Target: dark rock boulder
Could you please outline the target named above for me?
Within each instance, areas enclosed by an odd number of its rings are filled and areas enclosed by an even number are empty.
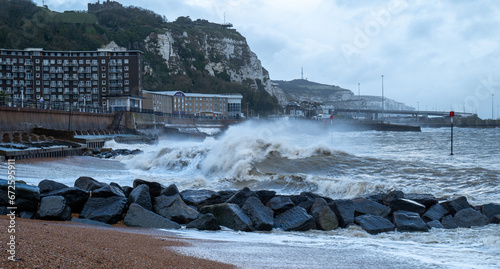
[[[92,220],[88,219],[78,218],[73,218],[72,217],[71,222],[74,222],[89,225],[99,226],[106,227],[112,227],[111,225],[106,223]]]
[[[343,228],[346,228],[349,224],[354,223],[354,219],[355,209],[354,202],[351,200],[334,200],[333,202],[329,204],[329,206],[336,215],[337,216],[339,221],[339,225]]]
[[[186,224],[198,218],[200,213],[196,210],[190,207],[184,202],[179,194],[171,196],[161,196],[155,197],[155,204],[154,208],[157,213],[163,217],[181,224]]]
[[[72,212],[75,213],[80,213],[83,208],[89,197],[89,192],[85,190],[81,189],[77,187],[72,187],[70,188],[60,189],[47,193],[42,194],[42,197],[55,196],[63,196],[66,200],[67,205],[70,207]]]
[[[114,224],[121,220],[127,203],[127,199],[123,197],[115,196],[106,198],[94,197],[89,198],[81,212],[80,217],[103,222],[110,224]]]
[[[443,202],[441,204],[448,209],[453,216],[459,211],[463,209],[470,208],[472,207],[468,202],[466,197],[465,196],[461,196],[452,200]]]
[[[387,206],[391,206],[389,205],[394,201],[404,198],[405,194],[401,191],[391,191],[382,198],[382,203]]]
[[[297,206],[302,203],[307,201],[311,201],[311,206],[314,201],[314,200],[309,198],[305,196],[299,195],[290,195],[289,197],[291,201],[292,201],[295,206]],[[267,204],[266,202],[265,204]]]
[[[491,204],[486,204],[481,206],[481,212],[485,215],[487,216],[491,223],[493,220],[494,216],[499,215],[500,215],[500,204],[494,203],[489,203]]]
[[[221,190],[223,191],[218,191],[216,196],[209,200],[209,204],[206,205],[208,205],[219,204],[224,203],[234,195],[238,192],[234,190]]]
[[[155,197],[160,195],[162,190],[162,188],[161,184],[157,182],[153,182],[147,181],[140,179],[135,179],[133,183],[133,188],[135,188],[140,185],[143,184],[144,184],[148,185],[150,192],[151,197]]]
[[[0,206],[0,215],[7,215],[11,212],[7,209],[7,206]]]
[[[442,219],[445,215],[449,214],[449,210],[445,207],[440,204],[435,204],[429,208],[423,215],[424,220],[429,221],[438,220]]]
[[[50,192],[56,190],[67,188],[69,188],[70,187],[66,185],[52,180],[47,180],[47,179],[40,181],[38,185],[39,189],[39,190],[41,194]]]
[[[152,204],[152,200],[150,194],[149,188],[147,184],[141,184],[132,190],[129,195],[127,201],[128,199],[128,204],[136,203],[143,207],[144,208],[151,211],[153,208]]]
[[[40,206],[37,212],[36,216],[38,219],[49,220],[54,220],[65,221],[70,220],[71,216],[71,210],[67,204],[65,198],[61,196],[48,196],[50,197],[45,197],[41,199]]]
[[[427,221],[427,225],[429,228],[433,228],[442,229],[444,228],[440,221],[438,220],[433,220],[428,222]]]
[[[125,198],[126,197],[124,193],[120,187],[119,186],[107,185],[106,183],[106,185],[102,187],[91,192],[92,197],[96,197],[107,198],[113,196],[117,196]]]
[[[308,214],[305,209],[301,207],[296,206],[276,216],[274,220],[274,227],[286,231],[308,231],[306,230],[316,229],[316,225],[314,217]]]
[[[374,215],[362,215],[355,218],[355,223],[359,225],[367,232],[371,234],[376,234],[384,232],[392,231],[396,230],[394,224],[390,222],[390,221],[383,217]]]
[[[446,215],[446,216],[442,218],[441,222],[442,226],[446,229],[453,229],[458,228],[458,226],[454,219],[452,215]]]
[[[253,224],[253,230],[262,231],[268,231],[272,230],[273,226],[274,218],[273,220],[274,213],[271,209],[267,207],[262,204],[261,200],[255,197],[249,197],[246,201],[242,208],[246,214],[251,220]]]
[[[181,227],[180,225],[153,212],[144,208],[137,204],[133,202],[130,206],[124,219],[123,223],[128,226],[135,227],[149,228],[172,229],[180,229]]]
[[[40,194],[38,186],[29,185],[19,182],[15,182],[15,205],[18,211],[36,211],[38,207],[38,203],[40,202]],[[0,179],[0,188],[2,196],[0,201],[3,205],[8,206],[12,206],[8,197],[8,191],[13,189],[9,189],[10,183],[9,185],[9,181]]]
[[[374,194],[367,197],[366,198],[376,202],[380,204],[383,204],[383,200],[387,195],[388,194],[380,193],[378,194]],[[366,197],[362,197],[360,198],[364,198]]]
[[[89,191],[93,191],[97,189],[101,188],[107,185],[106,183],[99,182],[96,180],[90,177],[80,177],[75,181],[74,186],[75,187],[85,190]]]
[[[276,195],[276,192],[274,191],[264,190],[263,190],[256,191],[256,192],[262,204],[265,205],[269,202],[268,201]]]
[[[322,198],[316,198],[312,206],[311,205],[310,213],[314,218],[316,222],[317,229],[322,230],[328,231],[337,229],[339,225],[338,219],[335,213],[331,210],[326,201]]]
[[[334,200],[328,197],[322,196],[318,194],[310,192],[301,192],[300,195],[305,197],[313,201],[318,198],[320,198],[324,199],[327,203],[330,203]]]
[[[314,202],[314,200],[312,200],[308,198],[306,198],[308,199],[296,205],[297,206],[301,207],[305,209],[309,212]],[[321,197],[320,199],[322,199]]]
[[[414,201],[403,198],[399,199],[396,199],[392,200],[389,204],[393,212],[402,210],[405,211],[415,212],[421,215],[424,214],[424,213],[426,209],[425,205],[418,203]]]
[[[171,196],[176,194],[180,192],[175,184],[172,184],[170,185],[161,191],[160,195]]]
[[[473,226],[484,226],[488,224],[489,224],[489,219],[478,211],[472,208],[467,208],[459,211],[455,214],[454,218],[457,225],[459,227],[469,228]]]
[[[278,195],[269,200],[269,202],[265,205],[274,211],[274,215],[277,215],[282,213],[294,207],[295,206],[294,204],[288,196],[284,196]]]
[[[388,207],[374,201],[370,199],[364,198],[359,198],[361,199],[357,199],[353,200],[355,208],[355,215],[359,215],[368,214],[382,217],[386,217],[390,214],[391,210],[392,209]]]
[[[491,223],[498,224],[500,224],[500,213],[499,215],[495,215],[492,220]]]
[[[7,206],[9,205],[9,201],[10,201],[8,196],[8,192],[9,191],[0,189],[0,206]]]
[[[36,214],[35,212],[26,211],[22,211],[20,214],[20,218],[29,219],[34,219],[34,218]]]
[[[438,199],[433,195],[429,194],[407,193],[409,194],[405,194],[404,198],[410,200],[411,200],[424,205],[428,208],[438,203]]]
[[[122,189],[126,197],[128,197],[132,191],[133,189],[132,187],[128,186],[123,186]]]
[[[420,216],[417,212],[413,212],[400,210],[393,213],[393,221],[398,231],[403,232],[413,232],[418,231],[423,232],[427,232],[429,229],[427,225]]]
[[[225,204],[220,204],[205,206],[201,208],[200,213],[205,214],[210,213],[214,215],[220,225],[239,231],[252,231],[252,222],[250,219],[238,205],[234,204],[224,203]]]
[[[39,201],[38,200],[34,200],[28,199],[21,197],[16,197],[15,202],[15,207],[17,207],[17,210],[20,211],[37,211],[39,203]]]
[[[186,228],[194,228],[200,230],[212,230],[210,231],[220,230],[221,228],[217,220],[213,214],[209,213],[202,215],[197,219],[195,220],[186,225]]]
[[[199,209],[206,205],[212,204],[212,201],[216,200],[220,197],[219,194],[213,191],[209,190],[185,190],[180,193],[180,194],[182,198],[186,204],[194,206]]]
[[[252,191],[247,187],[244,188],[236,192],[233,196],[229,198],[226,202],[227,203],[237,204],[238,206],[242,207],[246,201],[249,197],[254,197],[259,198],[256,192]]]

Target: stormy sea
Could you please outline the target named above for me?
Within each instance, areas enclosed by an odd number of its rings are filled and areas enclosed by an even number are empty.
[[[116,148],[141,149],[145,153],[103,160],[91,157],[75,157],[46,161],[20,162],[17,167],[19,177],[29,183],[35,184],[44,179],[51,179],[71,186],[79,176],[90,176],[99,181],[129,186],[138,178],[168,185],[175,183],[179,189],[204,189],[217,190],[249,188],[253,190],[267,189],[282,194],[298,194],[307,190],[336,199],[357,197],[397,190],[407,193],[426,193],[445,198],[465,196],[472,205],[500,202],[500,129],[454,129],[454,155],[450,155],[450,128],[425,128],[420,132],[332,132],[328,125],[312,121],[280,120],[273,121],[255,120],[232,126],[215,137],[183,139],[162,136],[156,145],[137,144],[129,145],[108,141],[104,147]],[[165,232],[179,237],[204,239],[190,247],[177,248],[179,252],[209,259],[232,263],[245,268],[478,268],[497,268],[500,263],[500,227],[494,223],[482,228],[434,229],[426,233],[413,233],[393,232],[370,235],[357,226],[332,231],[286,232],[281,231],[245,233],[226,229],[216,232],[203,232],[185,229]],[[214,248],[206,246],[218,242]]]

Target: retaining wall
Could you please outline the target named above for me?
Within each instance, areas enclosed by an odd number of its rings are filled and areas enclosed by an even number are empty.
[[[0,107],[0,130],[7,131],[28,131],[36,127],[49,129],[62,130],[99,130],[108,129],[111,125],[114,118],[114,114],[103,114],[68,111],[38,109],[26,108]]]

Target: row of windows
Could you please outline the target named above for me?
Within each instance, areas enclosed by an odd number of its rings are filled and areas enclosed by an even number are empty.
[[[81,60],[83,59],[77,60],[71,60],[71,63],[69,60],[65,60],[59,59],[58,60],[52,59],[43,59],[43,65],[47,65],[60,64],[69,65],[70,63],[76,65],[78,64],[97,65],[99,61],[95,59],[91,60],[87,59],[88,60]],[[32,64],[33,62],[29,59],[20,59],[14,58],[12,59],[8,58],[2,59],[4,58],[0,58],[0,63],[15,64],[19,62],[21,64]],[[129,63],[129,59],[121,59],[115,60],[113,59],[108,62],[111,65],[116,65],[127,64]],[[35,59],[35,64],[39,64],[41,59]],[[106,64],[106,59],[101,59],[101,64]]]
[[[44,56],[73,57],[89,57],[94,56],[92,57],[102,56],[100,57],[107,56],[130,56],[130,52],[70,52],[53,52],[31,51],[9,51],[1,50],[0,55],[10,55],[29,56],[31,55],[35,56],[39,56],[43,54]]]
[[[61,73],[66,72],[70,72],[70,70],[73,72],[86,73],[97,72],[99,68],[95,67],[72,67],[71,70],[68,66],[62,67],[45,67],[41,68],[40,66],[36,66],[35,69],[37,71],[43,70],[45,72]],[[23,66],[16,66],[12,67],[7,65],[5,68],[6,71],[11,71],[15,73],[22,73],[27,72],[31,73],[31,67],[24,68]],[[121,73],[124,71],[129,71],[129,66],[125,66],[122,68],[110,67],[108,72],[117,73]],[[106,67],[102,66],[100,71],[106,71]],[[0,70],[3,70],[3,66],[0,65]],[[128,73],[127,74],[128,77]]]
[[[73,88],[71,92],[69,88],[65,88],[60,87],[58,88],[52,87],[54,88],[43,88],[43,92],[46,93],[51,93],[49,92],[55,93],[56,91],[60,93],[63,92],[63,88],[65,93],[71,93],[69,92],[78,93],[86,93],[84,92],[91,93],[98,93],[99,89],[95,87],[93,88],[89,87],[83,88]],[[33,90],[32,88],[28,88],[24,89],[16,87],[12,88],[13,87],[5,87],[5,92],[9,94],[10,94],[14,92],[22,92],[28,94],[33,94]],[[123,88],[125,92],[129,92],[130,88],[129,87],[125,87]],[[42,88],[38,87],[36,87],[36,92],[41,92]],[[103,93],[107,92],[107,88],[103,87],[102,90]],[[4,91],[4,87],[0,85],[0,91]]]
[[[16,80],[5,80],[5,84],[8,85],[32,85],[32,81]],[[70,85],[69,81],[50,81],[47,80],[43,81],[43,85]],[[80,81],[74,80],[72,84],[75,85],[81,85],[79,86],[86,85],[98,85],[98,81],[97,80],[91,81]],[[124,82],[123,83],[119,82],[114,82],[112,81],[108,84],[114,87],[121,86],[130,84],[129,80],[124,80]],[[42,83],[40,80],[36,80],[35,83],[37,85],[41,85]],[[102,80],[100,84],[105,85],[107,84],[106,80]],[[0,80],[0,84],[3,84],[3,80]]]

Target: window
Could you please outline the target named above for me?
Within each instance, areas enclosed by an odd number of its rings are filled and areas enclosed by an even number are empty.
[[[128,65],[127,67],[126,65],[124,68],[125,71],[128,71],[129,69]]]
[[[105,58],[104,60],[103,58],[101,61],[101,64],[105,64],[106,62]]]
[[[102,81],[102,85],[106,85],[106,81]]]
[[[106,74],[104,72],[102,75],[102,78],[106,78]]]

